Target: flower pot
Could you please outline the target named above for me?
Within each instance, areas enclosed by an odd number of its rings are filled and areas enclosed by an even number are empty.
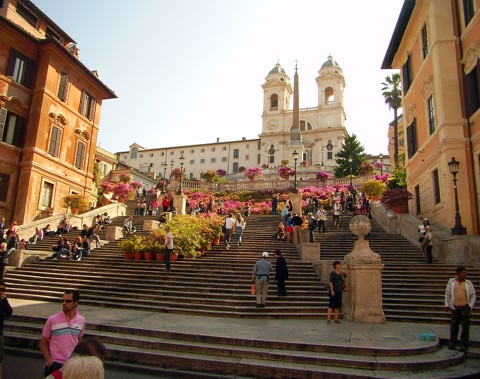
[[[129,252],[124,252],[124,257],[126,260],[130,260],[134,258],[133,253]]]
[[[166,261],[165,260],[165,254],[163,253],[156,253],[156,257],[157,261],[162,262]]]
[[[374,201],[378,200],[379,197],[376,195],[369,195],[370,199],[370,200]]]
[[[71,208],[71,214],[74,215],[78,215],[79,211],[79,208]]]
[[[119,197],[118,200],[119,203],[125,203],[126,199],[126,197]]]
[[[225,241],[225,236],[223,233],[220,237],[220,241],[222,242]]]
[[[219,245],[220,241],[220,238],[216,237],[214,237],[212,241],[212,245]]]
[[[134,259],[137,260],[142,260],[143,258],[143,252],[134,252]]]
[[[408,213],[408,203],[403,203],[405,204],[388,205],[388,206],[393,212],[398,213]]]
[[[154,254],[151,252],[144,252],[144,257],[145,261],[151,261],[153,260]]]
[[[171,254],[170,257],[170,262],[174,262],[177,261],[178,257],[178,255],[176,254]]]

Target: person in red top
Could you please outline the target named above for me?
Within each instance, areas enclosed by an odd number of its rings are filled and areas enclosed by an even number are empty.
[[[80,294],[78,290],[66,290],[62,299],[62,311],[49,317],[44,327],[40,344],[40,350],[46,362],[44,370],[44,376],[46,377],[51,373],[62,367],[65,361],[69,358],[77,344],[81,341],[85,331],[85,318],[79,314],[77,307],[79,302]]]

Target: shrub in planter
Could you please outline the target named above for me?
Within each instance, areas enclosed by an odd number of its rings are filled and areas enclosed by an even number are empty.
[[[132,254],[135,252],[141,251],[144,247],[144,242],[141,236],[135,235],[135,236],[125,239],[120,240],[118,243],[118,248],[124,252]]]
[[[385,182],[380,180],[368,180],[361,186],[361,191],[366,193],[367,195],[372,196],[380,197],[386,190],[387,192],[387,186]]]
[[[390,190],[385,191],[382,196],[380,201],[384,204],[390,208],[398,206],[403,206],[407,205],[409,200],[413,199],[413,195],[405,188],[395,188]]]
[[[69,195],[64,198],[64,203],[73,210],[74,208],[80,210],[78,211],[82,213],[88,211],[90,208],[90,203],[88,197],[84,195],[74,194],[70,195]]]

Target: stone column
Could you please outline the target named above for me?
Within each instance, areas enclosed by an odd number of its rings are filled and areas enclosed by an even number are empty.
[[[359,215],[352,218],[349,225],[350,229],[358,238],[355,242],[352,251],[344,257],[348,272],[347,280],[349,291],[345,293],[344,307],[343,311],[345,318],[351,321],[367,322],[372,323],[385,323],[385,317],[382,304],[382,283],[381,272],[384,266],[381,262],[381,258],[379,254],[373,252],[369,246],[369,241],[364,238],[371,230],[370,220],[365,216]]]
[[[187,197],[185,195],[181,194],[178,194],[174,195],[174,206],[178,215],[184,215],[186,212],[186,201]]]
[[[114,241],[118,239],[123,237],[123,228],[121,227],[108,225],[106,229],[106,240],[109,241]]]

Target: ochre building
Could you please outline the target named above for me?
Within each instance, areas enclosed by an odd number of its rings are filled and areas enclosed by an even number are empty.
[[[455,225],[455,204],[453,180],[448,164],[454,157],[460,164],[457,176],[459,205],[461,221],[468,234],[478,234],[479,228],[480,117],[480,88],[479,84],[480,70],[480,0],[455,0],[451,1],[429,0],[405,0],[382,66],[386,69],[395,68],[401,70],[403,93],[403,120],[406,139],[407,187],[415,196],[409,205],[410,213],[423,217],[427,217],[435,224],[448,230]]]
[[[96,192],[93,182],[93,167],[102,101],[116,97],[113,91],[100,81],[95,71],[91,71],[80,62],[78,55],[79,51],[74,40],[61,29],[30,1],[4,0],[0,3],[0,215],[9,220],[15,220],[21,224],[52,214],[67,212],[67,208],[62,201],[66,195],[74,193],[85,194],[91,198],[92,206],[96,201]]]

